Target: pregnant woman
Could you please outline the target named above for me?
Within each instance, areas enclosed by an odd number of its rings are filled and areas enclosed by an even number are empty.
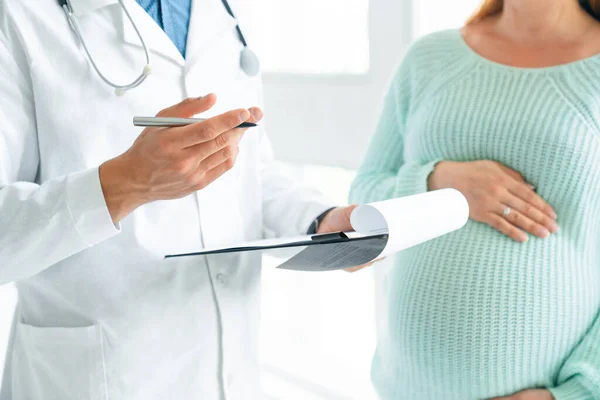
[[[479,400],[499,397],[514,400],[600,400],[600,22],[600,0],[488,0],[463,29],[439,32],[421,39],[409,49],[389,92],[379,127],[350,193],[352,202],[362,203],[446,188],[460,189],[470,203],[470,222],[461,230],[400,253],[383,284],[386,319],[379,324],[378,343],[371,374],[382,400]]]

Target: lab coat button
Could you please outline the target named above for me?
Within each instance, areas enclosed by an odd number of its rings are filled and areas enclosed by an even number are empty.
[[[217,282],[222,286],[227,286],[228,282],[227,276],[224,274],[220,273],[216,275]]]

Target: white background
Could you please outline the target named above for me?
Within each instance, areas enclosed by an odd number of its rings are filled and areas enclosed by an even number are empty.
[[[413,38],[436,30],[457,27],[475,10],[479,0],[302,0],[237,0],[232,2],[249,42],[261,56],[264,68],[266,111],[269,132],[279,158],[296,164],[302,178],[320,188],[336,203],[345,204],[349,186],[360,163],[375,127],[386,87],[407,46]],[[376,277],[390,267],[389,262],[356,274],[339,273],[303,274],[272,270],[273,260],[265,260],[262,337],[262,352],[265,365],[264,384],[270,399],[301,400],[366,400],[376,398],[369,381],[370,360],[375,346]],[[16,296],[12,285],[0,287],[0,373]]]

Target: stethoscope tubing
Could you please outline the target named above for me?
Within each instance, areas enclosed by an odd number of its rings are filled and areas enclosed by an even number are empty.
[[[123,85],[115,84],[110,80],[101,72],[96,63],[89,50],[78,25],[73,16],[70,0],[63,0],[62,7],[67,17],[69,24],[76,35],[84,50],[92,66],[101,79],[108,85],[114,88],[117,95],[122,95],[126,91],[137,87],[142,84],[151,73],[151,67],[149,50],[142,35],[134,21],[129,11],[123,2],[123,0],[117,0],[122,8],[133,27],[142,45],[145,54],[146,64],[142,73],[131,83]]]
[[[85,53],[93,68],[104,83],[115,89],[115,93],[119,96],[124,95],[127,91],[135,88],[141,85],[148,77],[152,73],[150,52],[141,33],[126,6],[122,0],[117,0],[125,13],[129,21],[133,27],[142,45],[145,55],[146,63],[142,72],[135,80],[128,84],[122,85],[116,84],[106,77],[100,70],[91,54],[73,14],[73,10],[71,5],[70,0],[59,0],[60,5],[64,11],[69,24],[83,48]],[[246,74],[250,76],[255,76],[259,71],[259,62],[257,57],[249,48],[239,25],[236,22],[236,29],[239,39],[244,47],[241,54],[240,65]],[[221,0],[229,15],[237,21],[237,20],[227,0]]]

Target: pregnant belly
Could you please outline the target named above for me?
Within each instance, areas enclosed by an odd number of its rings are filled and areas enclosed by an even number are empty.
[[[559,234],[545,240],[532,239],[525,245],[513,242],[487,226],[470,221],[463,230],[398,254],[394,268],[387,274],[385,294],[387,317],[380,333],[377,358],[380,386],[394,387],[394,398],[426,399],[431,398],[483,399],[508,394],[523,389],[551,385],[562,363],[594,320],[600,301],[598,266],[586,265],[584,256],[579,256]]]

